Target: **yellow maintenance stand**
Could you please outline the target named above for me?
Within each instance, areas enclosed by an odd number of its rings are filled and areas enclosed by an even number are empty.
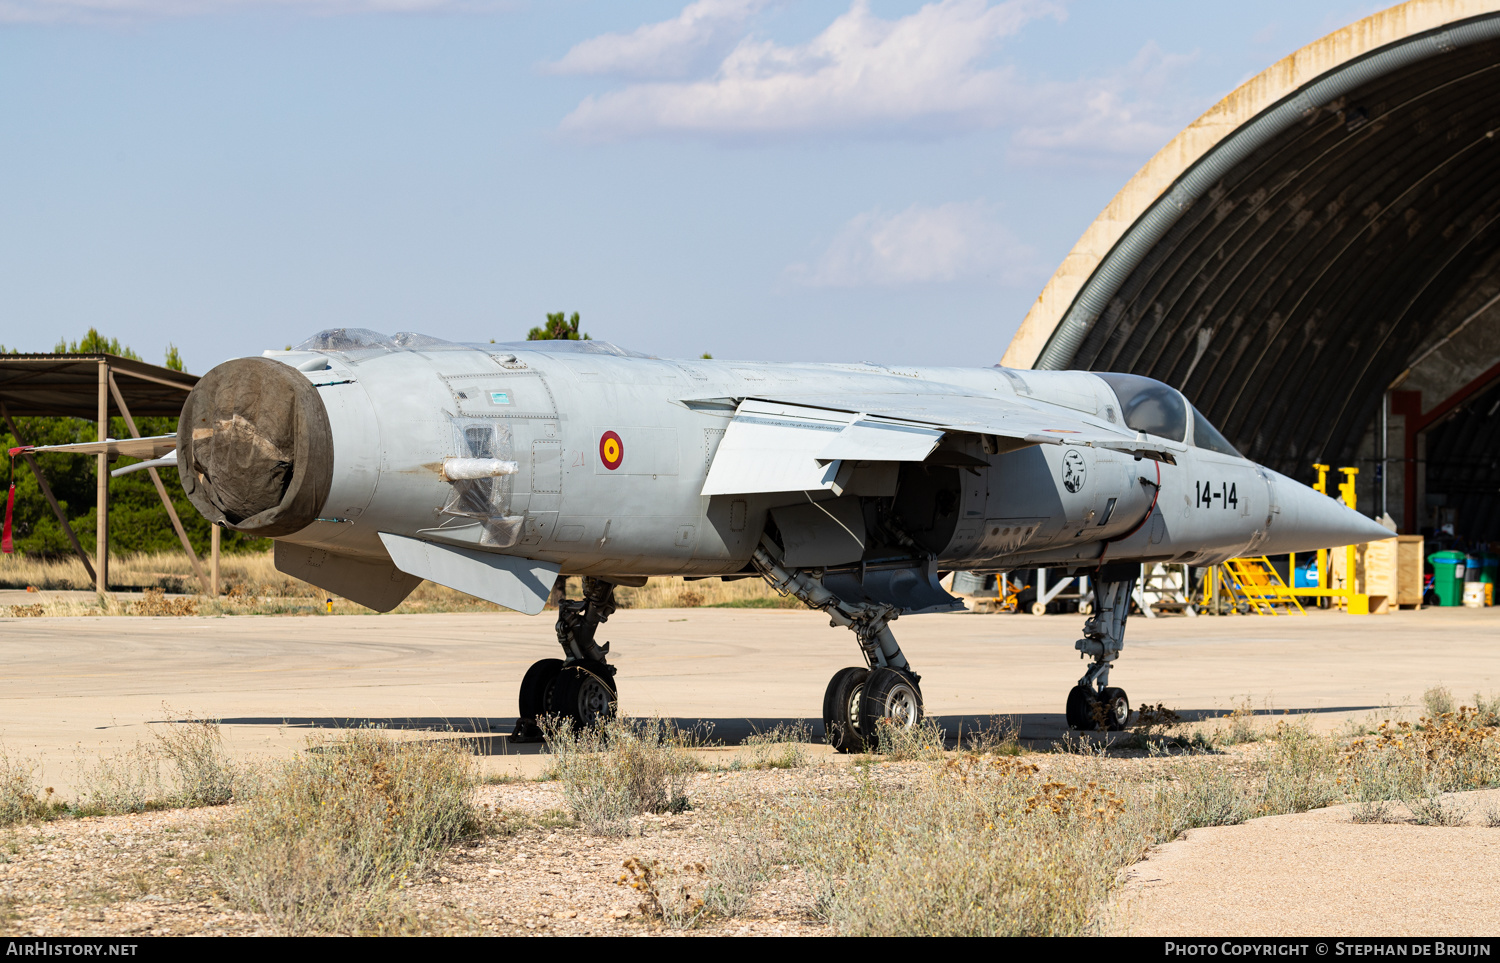
[[[1352,545],[1345,547],[1345,585],[1341,588],[1334,588],[1328,550],[1319,550],[1317,554],[1318,588],[1301,588],[1286,585],[1275,573],[1268,559],[1245,558],[1232,560],[1224,566],[1221,577],[1232,586],[1231,598],[1236,591],[1250,602],[1256,612],[1266,611],[1275,614],[1268,604],[1272,599],[1281,600],[1301,611],[1298,597],[1326,597],[1344,605],[1350,614],[1369,614],[1369,595],[1356,592],[1357,548]],[[1355,479],[1360,469],[1353,467],[1338,468],[1345,480],[1338,485],[1339,500],[1351,509],[1356,509]],[[1313,489],[1326,495],[1329,465],[1313,464],[1318,474]],[[1292,573],[1296,571],[1296,557],[1293,553],[1289,559]]]

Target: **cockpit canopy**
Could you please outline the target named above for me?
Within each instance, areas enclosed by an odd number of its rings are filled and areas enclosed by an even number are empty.
[[[1139,375],[1116,373],[1097,373],[1113,390],[1120,404],[1125,425],[1132,430],[1180,442],[1187,441],[1189,422],[1192,427],[1191,445],[1219,453],[1240,456],[1238,452],[1210,422],[1175,389],[1157,380]]]

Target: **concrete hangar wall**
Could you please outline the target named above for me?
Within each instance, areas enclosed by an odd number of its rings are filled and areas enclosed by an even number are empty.
[[[1003,358],[1011,366],[1126,371],[1152,376],[1179,387],[1245,454],[1302,481],[1312,479],[1312,462],[1359,466],[1359,508],[1373,514],[1385,507],[1405,532],[1454,521],[1460,534],[1476,540],[1500,540],[1500,0],[1412,0],[1346,27],[1296,52],[1249,80],[1178,135],[1142,168],[1083,235],[1035,302]]]

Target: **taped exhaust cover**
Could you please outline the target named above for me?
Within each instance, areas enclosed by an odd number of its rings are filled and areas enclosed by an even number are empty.
[[[334,449],[330,424],[324,403],[306,376],[290,366],[268,358],[240,358],[223,363],[207,373],[189,394],[178,424],[179,475],[185,491],[198,511],[211,521],[257,536],[283,536],[299,531],[318,518],[331,487]]]

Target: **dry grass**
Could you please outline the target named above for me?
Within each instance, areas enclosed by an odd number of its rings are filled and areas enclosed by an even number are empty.
[[[567,722],[548,718],[541,723],[548,748],[553,754],[552,774],[560,781],[565,799],[574,815],[589,831],[603,835],[628,835],[634,818],[646,813],[677,812],[687,807],[686,784],[688,776],[701,767],[682,747],[677,730],[661,719],[641,720],[618,718],[605,720],[576,730]]]
[[[746,578],[727,581],[717,578],[688,581],[680,577],[650,578],[645,586],[638,588],[623,586],[616,588],[615,596],[618,606],[625,609],[689,608],[700,607],[732,607],[802,609],[803,605],[793,597],[779,595],[760,578]],[[579,580],[569,579],[570,593],[576,597],[581,591]]]
[[[247,776],[247,770],[231,762],[224,751],[218,721],[196,718],[190,712],[184,720],[165,723],[152,730],[152,743],[137,743],[134,747],[77,763],[77,800],[67,809],[71,815],[111,815],[180,807],[224,805],[233,799],[237,783]],[[164,712],[171,717],[171,711],[163,705]]]
[[[358,730],[310,745],[308,753],[259,773],[246,790],[243,809],[235,818],[217,862],[223,888],[238,905],[264,916],[282,934],[384,934],[420,931],[422,922],[407,908],[402,891],[448,845],[479,828],[479,817],[469,800],[477,769],[467,746],[456,741],[401,742],[380,730]]]
[[[805,721],[799,720],[792,723],[780,723],[768,730],[754,733],[744,739],[742,745],[749,750],[747,759],[743,754],[735,758],[732,768],[765,769],[792,769],[807,765],[809,758],[806,747],[813,741],[811,728]]]
[[[1382,723],[1373,736],[1352,741],[1343,754],[1343,781],[1356,801],[1355,821],[1376,822],[1398,820],[1403,808],[1412,820],[1423,825],[1452,825],[1463,821],[1466,814],[1454,805],[1448,793],[1500,786],[1500,732],[1489,714],[1474,707],[1462,706],[1435,716],[1422,716],[1415,725],[1408,722]],[[1451,705],[1450,700],[1427,699],[1428,704]]]
[[[146,597],[132,603],[111,598],[49,598],[0,608],[0,614],[15,617],[129,615],[174,616],[203,615],[306,615],[326,613],[327,592],[276,570],[270,552],[221,557],[221,594],[218,599],[170,597],[200,593],[200,586],[184,554],[165,552],[111,558],[111,585],[118,590],[144,590]],[[615,596],[619,608],[749,607],[801,609],[796,599],[779,596],[760,579],[686,581],[682,577],[652,578],[643,588],[619,587]],[[20,555],[0,556],[0,588],[87,591],[93,586],[77,557],[43,561]],[[446,587],[424,581],[394,612],[399,613],[486,612],[507,610]],[[364,614],[372,610],[335,596],[333,614]],[[581,579],[569,579],[569,590],[575,598],[581,594]]]
[[[964,755],[896,787],[866,779],[854,790],[832,796],[805,794],[788,801],[773,817],[790,857],[801,863],[811,878],[817,908],[842,934],[869,936],[1072,935],[1087,932],[1094,908],[1101,904],[1119,869],[1138,858],[1150,841],[1161,837],[1168,821],[1160,803],[1148,792],[1123,796],[1086,774],[1044,775],[1037,766],[1017,757]]]
[[[51,787],[40,787],[35,780],[40,767],[34,761],[0,750],[0,825],[7,826],[55,818],[67,809]]]

